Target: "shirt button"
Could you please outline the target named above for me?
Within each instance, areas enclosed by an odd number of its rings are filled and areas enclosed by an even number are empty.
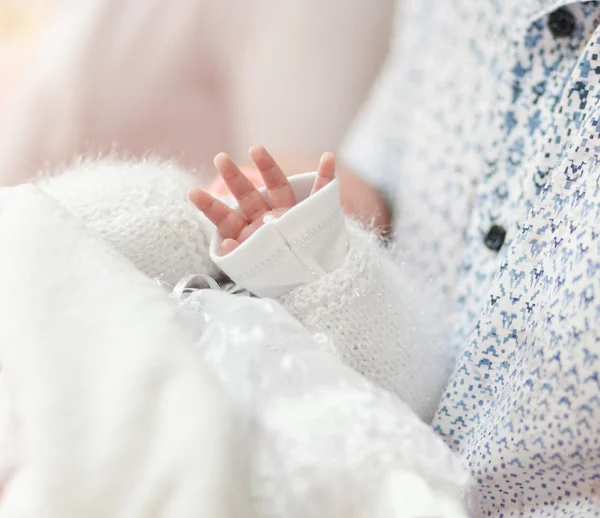
[[[493,251],[498,251],[502,248],[506,235],[506,230],[502,227],[498,225],[492,225],[485,237],[484,242],[487,248]]]
[[[572,13],[567,8],[560,8],[550,14],[548,20],[548,27],[554,38],[562,38],[570,36],[576,28],[576,20]]]

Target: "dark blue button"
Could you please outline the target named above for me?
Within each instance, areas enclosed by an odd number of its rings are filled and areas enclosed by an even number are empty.
[[[561,8],[549,14],[548,21],[548,27],[554,38],[564,38],[570,36],[574,31],[576,27],[576,20],[572,13],[567,8]]]
[[[489,230],[484,240],[486,247],[493,251],[499,251],[502,247],[504,243],[506,235],[506,230],[502,227],[498,225],[494,224]]]

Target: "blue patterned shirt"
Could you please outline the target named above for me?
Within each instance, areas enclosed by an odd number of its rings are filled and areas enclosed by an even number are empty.
[[[463,458],[479,489],[481,516],[579,517],[600,516],[600,1],[570,2],[555,0],[406,0],[397,12],[397,34],[384,70],[344,147],[342,158],[384,191],[394,206],[397,244],[417,262],[422,277],[437,285],[449,344],[456,352],[456,364],[432,425]]]

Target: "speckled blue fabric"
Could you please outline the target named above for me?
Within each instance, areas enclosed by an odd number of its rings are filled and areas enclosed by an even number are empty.
[[[539,0],[407,0],[397,14],[398,34],[381,77],[343,148],[342,159],[384,190],[395,209],[396,240],[400,248],[412,256],[422,276],[438,288],[448,344],[456,351],[456,364],[432,425],[454,450],[459,451],[478,486],[481,516],[581,517],[600,516],[600,3]],[[486,236],[494,224],[507,233],[499,251],[486,246]],[[574,24],[570,30],[551,30],[550,20],[558,15]]]

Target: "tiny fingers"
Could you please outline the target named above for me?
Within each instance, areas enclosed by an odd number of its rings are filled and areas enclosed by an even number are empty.
[[[232,209],[224,203],[217,199],[207,192],[199,188],[195,188],[190,191],[189,196],[190,201],[216,226],[219,233],[223,238],[235,240],[248,225],[248,221],[240,214]]]
[[[322,155],[319,164],[316,178],[311,191],[311,195],[327,185],[335,178],[336,164],[335,156],[332,153],[328,152]]]
[[[254,146],[249,151],[250,157],[256,166],[262,177],[266,187],[273,210],[274,209],[285,209],[293,207],[296,203],[295,194],[287,178],[277,163],[263,146]]]
[[[214,164],[231,192],[238,202],[240,208],[247,217],[249,221],[253,221],[259,218],[271,208],[249,179],[242,172],[232,159],[226,153],[219,153],[214,160]]]
[[[222,242],[220,246],[220,250],[223,255],[225,255],[231,252],[237,248],[240,244],[238,241],[230,238],[225,238]]]

